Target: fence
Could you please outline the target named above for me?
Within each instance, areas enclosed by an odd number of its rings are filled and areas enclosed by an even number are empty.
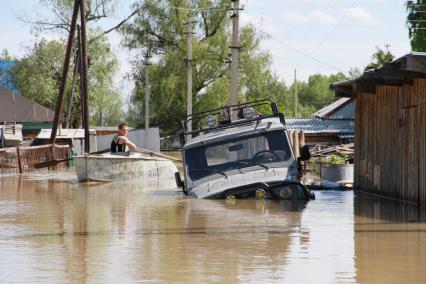
[[[30,172],[36,170],[36,166],[38,163],[56,160],[62,160],[69,157],[69,145],[57,145],[47,144],[49,145],[4,148],[0,149],[0,174],[12,174]],[[58,163],[53,167],[56,169],[68,168],[70,163]]]

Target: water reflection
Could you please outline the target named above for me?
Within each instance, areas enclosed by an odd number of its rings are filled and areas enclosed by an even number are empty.
[[[361,283],[426,283],[426,275],[423,270],[426,259],[426,212],[425,208],[402,203],[387,199],[381,199],[360,193],[355,200],[355,213],[356,217],[355,230],[355,245],[357,276],[357,281]]]
[[[425,239],[424,212],[415,208],[362,195],[353,196],[353,192],[316,192],[317,199],[308,203],[277,202],[268,200],[239,200],[232,202],[221,200],[197,200],[184,197],[174,186],[174,181],[160,180],[89,184],[78,184],[71,173],[0,178],[0,282],[35,282],[120,283],[144,281],[159,282],[181,282],[302,283],[405,282],[425,282],[424,275],[418,273],[425,258]]]

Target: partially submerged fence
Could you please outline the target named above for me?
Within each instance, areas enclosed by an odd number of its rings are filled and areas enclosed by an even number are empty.
[[[10,174],[30,172],[32,171],[37,170],[37,164],[44,162],[56,160],[63,160],[68,158],[70,153],[70,147],[67,145],[57,145],[47,144],[49,145],[34,146],[20,147],[0,148],[0,174]],[[56,169],[61,169],[70,167],[67,161],[66,163],[58,163],[53,167]]]

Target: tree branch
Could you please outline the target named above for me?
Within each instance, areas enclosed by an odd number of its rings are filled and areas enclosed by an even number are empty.
[[[136,10],[132,12],[129,16],[120,22],[118,24],[107,30],[98,35],[88,42],[90,43],[109,33],[113,31],[118,29],[130,19],[135,15],[137,14],[138,10],[137,8]]]
[[[222,23],[226,15],[226,13],[222,13],[222,14],[219,20],[216,25],[211,31],[212,32],[208,33],[208,29],[206,26],[206,33],[205,37],[200,40],[201,42],[212,36],[214,36],[222,25]]]

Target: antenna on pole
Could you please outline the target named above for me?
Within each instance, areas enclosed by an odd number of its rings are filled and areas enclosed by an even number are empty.
[[[238,100],[238,83],[239,53],[240,48],[238,39],[239,25],[239,0],[232,0],[233,4],[232,9],[233,13],[231,17],[233,23],[231,49],[232,53],[231,70],[231,87],[230,104],[233,105],[237,104]]]

